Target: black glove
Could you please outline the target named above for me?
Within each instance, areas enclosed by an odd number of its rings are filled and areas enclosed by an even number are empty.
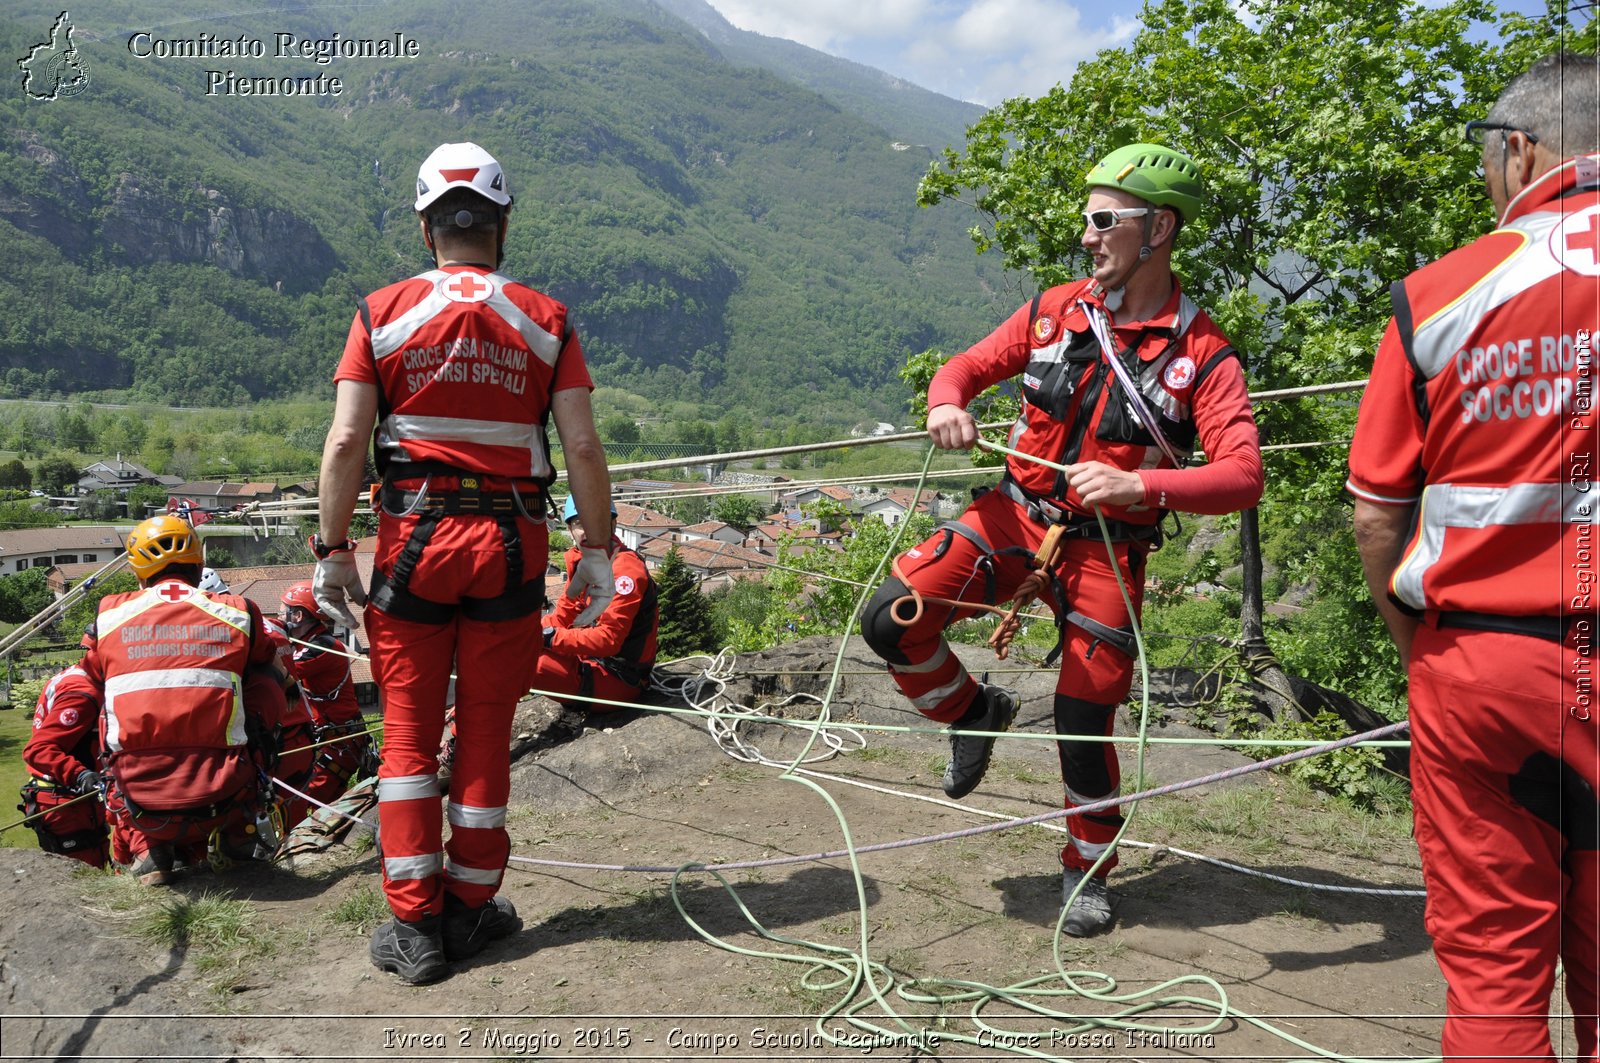
[[[103,780],[101,774],[95,771],[87,769],[79,773],[74,783],[73,790],[76,794],[82,795],[97,791],[102,785]]]

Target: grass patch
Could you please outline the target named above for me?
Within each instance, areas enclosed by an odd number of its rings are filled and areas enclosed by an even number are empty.
[[[390,918],[391,911],[382,891],[369,885],[359,887],[336,904],[327,917],[330,923],[340,927],[347,927],[360,934],[368,934]]]
[[[30,698],[26,705],[19,704],[10,709],[0,711],[0,794],[1,824],[13,823],[23,818],[21,812],[14,809],[20,801],[18,795],[29,774],[21,759],[21,752],[31,733],[33,702]],[[0,833],[0,848],[38,848],[36,835],[31,828],[18,826]]]
[[[1270,785],[1237,787],[1196,797],[1188,794],[1180,800],[1157,799],[1143,802],[1133,819],[1132,834],[1141,840],[1167,844],[1224,857],[1282,857],[1289,851],[1311,851],[1366,861],[1399,853],[1407,864],[1415,865],[1409,805],[1403,801],[1374,812],[1327,796],[1298,781],[1279,777]]]

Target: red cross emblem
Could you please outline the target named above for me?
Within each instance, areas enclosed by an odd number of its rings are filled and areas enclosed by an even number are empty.
[[[494,290],[493,285],[485,282],[480,276],[470,273],[463,273],[444,283],[443,288],[444,294],[453,301],[471,303],[485,300]]]
[[[1584,232],[1575,234],[1569,233],[1566,237],[1565,244],[1569,251],[1585,248],[1589,251],[1591,257],[1600,261],[1600,214],[1596,214],[1589,217],[1589,226]]]
[[[158,591],[159,595],[173,602],[177,602],[186,598],[192,593],[192,588],[177,581],[173,581],[165,585]]]
[[[1590,208],[1567,218],[1551,232],[1551,248],[1555,255],[1568,270],[1587,276],[1600,276],[1600,208]]]

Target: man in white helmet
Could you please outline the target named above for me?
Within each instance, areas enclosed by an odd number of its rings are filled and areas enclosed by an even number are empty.
[[[377,548],[366,620],[373,670],[385,702],[385,733],[379,786],[384,889],[395,919],[376,930],[369,950],[374,964],[413,984],[446,977],[452,960],[465,959],[522,926],[510,902],[497,895],[510,847],[505,828],[511,725],[515,704],[531,685],[537,658],[546,552],[545,487],[554,479],[544,427],[553,414],[578,508],[600,544],[610,543],[609,481],[590,405],[591,382],[566,307],[499,272],[513,197],[502,166],[476,143],[441,144],[419,168],[415,210],[437,268],[380,290],[361,302],[336,373],[336,407],[322,462],[315,598],[328,614],[346,620],[348,602],[366,602],[346,532],[361,488],[366,438],[374,429],[375,460],[383,478]],[[449,790],[450,841],[444,843],[436,762],[452,670],[456,671],[457,752]],[[609,550],[603,544],[585,551],[572,587],[585,591],[596,616],[614,592]]]

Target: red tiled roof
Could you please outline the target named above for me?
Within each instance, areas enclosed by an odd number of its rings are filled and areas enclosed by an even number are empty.
[[[740,546],[710,539],[675,544],[664,540],[656,540],[642,544],[640,552],[657,564],[670,550],[676,550],[685,563],[694,568],[712,572],[725,572],[768,567],[769,561],[763,555]]]
[[[648,528],[683,528],[682,522],[651,509],[622,502],[615,502],[618,513],[616,521],[617,526],[633,529]]]

